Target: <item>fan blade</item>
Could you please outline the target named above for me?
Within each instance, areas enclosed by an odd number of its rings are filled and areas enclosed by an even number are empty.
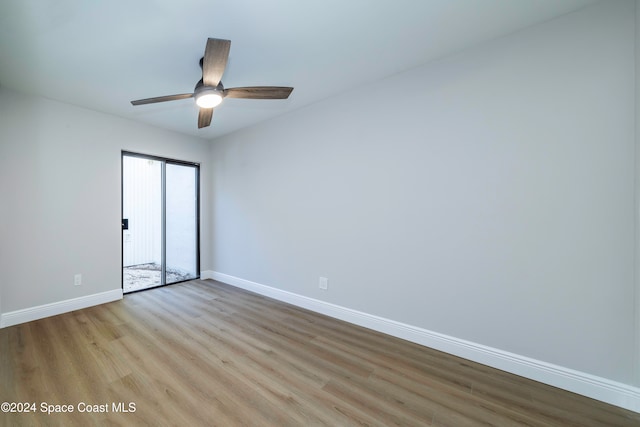
[[[135,106],[137,105],[141,105],[162,102],[171,101],[184,99],[193,97],[193,93],[189,93],[185,94],[181,94],[165,96],[150,98],[131,101],[131,104]]]
[[[207,127],[210,125],[212,118],[214,108],[200,108],[198,118],[198,129],[202,128]]]
[[[204,85],[209,86],[216,87],[219,83],[226,67],[228,59],[231,42],[229,40],[208,38],[206,45],[202,68],[203,74],[203,81]]]
[[[226,89],[224,91],[226,97],[232,98],[255,99],[287,99],[293,90],[292,87],[261,86],[260,86],[254,87],[241,87]]]

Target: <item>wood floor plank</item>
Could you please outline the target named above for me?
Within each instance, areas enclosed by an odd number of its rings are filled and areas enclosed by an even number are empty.
[[[210,280],[197,280],[127,295],[124,300],[7,328],[0,331],[0,401],[37,403],[35,413],[0,413],[0,425],[17,426],[175,426],[384,426],[391,425],[414,426],[640,426],[640,414],[631,412],[325,316]],[[39,409],[42,404],[71,404],[75,412],[45,414]],[[80,405],[95,405],[108,411],[79,412]]]

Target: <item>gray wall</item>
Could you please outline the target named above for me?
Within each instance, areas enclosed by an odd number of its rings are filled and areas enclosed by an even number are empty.
[[[209,142],[153,128],[112,116],[36,97],[20,94],[0,88],[0,254],[0,311],[5,313],[121,288],[120,171],[122,149],[201,163],[202,201],[202,269],[207,269],[210,261],[210,193]],[[75,273],[83,274],[83,286],[76,287],[73,283]]]
[[[213,230],[212,266],[215,271],[625,383],[634,385],[634,353],[637,340],[634,273],[635,209],[635,146],[634,1],[602,2],[591,7],[325,101],[213,142]],[[330,278],[327,292],[318,289],[318,276]]]

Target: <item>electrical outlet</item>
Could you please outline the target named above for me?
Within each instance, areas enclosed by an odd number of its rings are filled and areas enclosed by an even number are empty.
[[[320,277],[319,280],[319,288],[323,290],[327,290],[328,288],[328,278],[324,277]]]
[[[76,286],[80,286],[82,283],[82,275],[80,274],[75,274],[74,279],[74,285]]]

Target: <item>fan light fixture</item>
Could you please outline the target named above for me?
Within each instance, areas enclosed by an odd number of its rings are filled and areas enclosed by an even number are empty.
[[[202,78],[197,83],[192,93],[186,93],[141,99],[130,101],[133,106],[194,98],[196,104],[199,108],[198,115],[198,129],[210,126],[214,108],[221,104],[224,98],[257,99],[287,99],[292,91],[293,87],[265,86],[237,87],[225,89],[221,82],[221,79],[227,64],[231,41],[223,39],[208,38],[204,54],[199,63],[202,70]]]
[[[223,98],[221,94],[215,89],[205,89],[196,94],[195,99],[197,105],[202,108],[213,108],[217,106],[221,103]]]

